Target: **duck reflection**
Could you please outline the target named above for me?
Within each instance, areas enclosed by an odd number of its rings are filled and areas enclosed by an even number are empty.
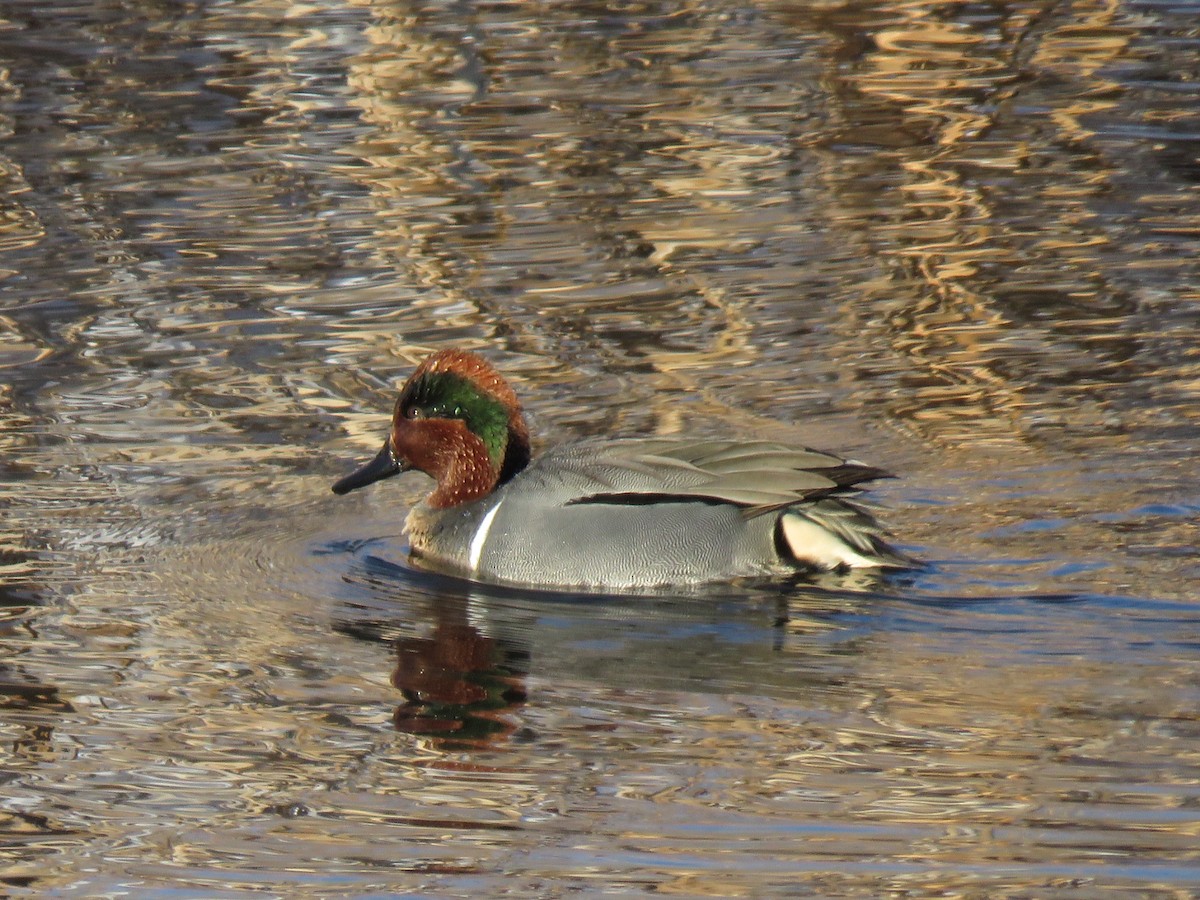
[[[395,652],[391,682],[402,699],[392,716],[397,731],[421,737],[436,749],[490,749],[507,742],[537,739],[522,708],[536,685],[621,692],[731,690],[790,696],[807,684],[823,693],[847,678],[860,655],[855,632],[844,632],[845,613],[862,614],[894,591],[876,580],[870,592],[803,583],[740,584],[689,593],[586,595],[479,585],[402,563],[384,539],[331,547],[329,551],[357,557],[343,575],[334,628],[345,635],[389,646]]]
[[[333,624],[337,631],[362,640],[388,644],[395,650],[395,663],[390,680],[403,699],[393,715],[398,731],[431,739],[441,748],[484,747],[509,739],[521,726],[515,710],[526,701],[530,659],[526,615],[495,617],[489,597],[463,591],[464,581],[417,569],[375,554],[382,549],[376,540],[362,545],[338,546],[336,553],[348,549],[362,556],[343,580],[350,592]]]
[[[399,638],[396,642],[396,664],[391,681],[406,700],[394,713],[395,728],[405,733],[437,737],[442,744],[484,745],[509,737],[519,727],[511,712],[527,699],[523,680],[528,670],[529,652],[485,635],[468,620],[465,604],[454,603],[439,606],[429,636]]]

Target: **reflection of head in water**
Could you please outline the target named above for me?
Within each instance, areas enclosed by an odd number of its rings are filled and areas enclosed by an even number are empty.
[[[505,646],[501,641],[485,636],[462,616],[438,621],[430,637],[401,637],[396,641],[397,659],[392,681],[407,701],[395,713],[396,728],[407,733],[438,736],[445,742],[473,744],[491,743],[512,733],[518,726],[507,713],[527,698],[522,680],[528,660],[528,651]],[[462,614],[462,604],[446,604]]]

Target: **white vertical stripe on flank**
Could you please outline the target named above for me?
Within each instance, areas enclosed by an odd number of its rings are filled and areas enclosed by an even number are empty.
[[[469,564],[472,573],[477,573],[481,559],[483,550],[494,519],[503,501],[502,499],[486,513],[471,541],[469,552]]]

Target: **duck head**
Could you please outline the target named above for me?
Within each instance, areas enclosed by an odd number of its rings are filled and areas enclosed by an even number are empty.
[[[528,431],[518,398],[503,378],[485,359],[469,351],[450,348],[427,357],[405,384],[396,403],[390,433],[377,457],[332,485],[332,491],[340,495],[411,469],[423,471],[438,482],[427,502],[434,508],[445,508],[480,499],[523,469],[530,459]]]

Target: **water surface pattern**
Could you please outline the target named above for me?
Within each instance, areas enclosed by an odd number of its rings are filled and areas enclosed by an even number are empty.
[[[1200,427],[1200,44],[1195,5],[1157,0],[958,3],[222,2],[12,3],[0,13],[0,883],[9,896],[457,896],[667,893],[689,896],[1181,897],[1200,891],[1200,636],[1196,456]],[[337,499],[328,485],[379,447],[396,386],[427,351],[452,344],[484,350],[524,396],[540,445],[612,434],[750,435],[834,449],[898,473],[872,492],[901,546],[931,563],[910,577],[729,585],[651,597],[587,597],[473,587],[409,567],[399,534],[404,511],[429,487],[416,473]]]

